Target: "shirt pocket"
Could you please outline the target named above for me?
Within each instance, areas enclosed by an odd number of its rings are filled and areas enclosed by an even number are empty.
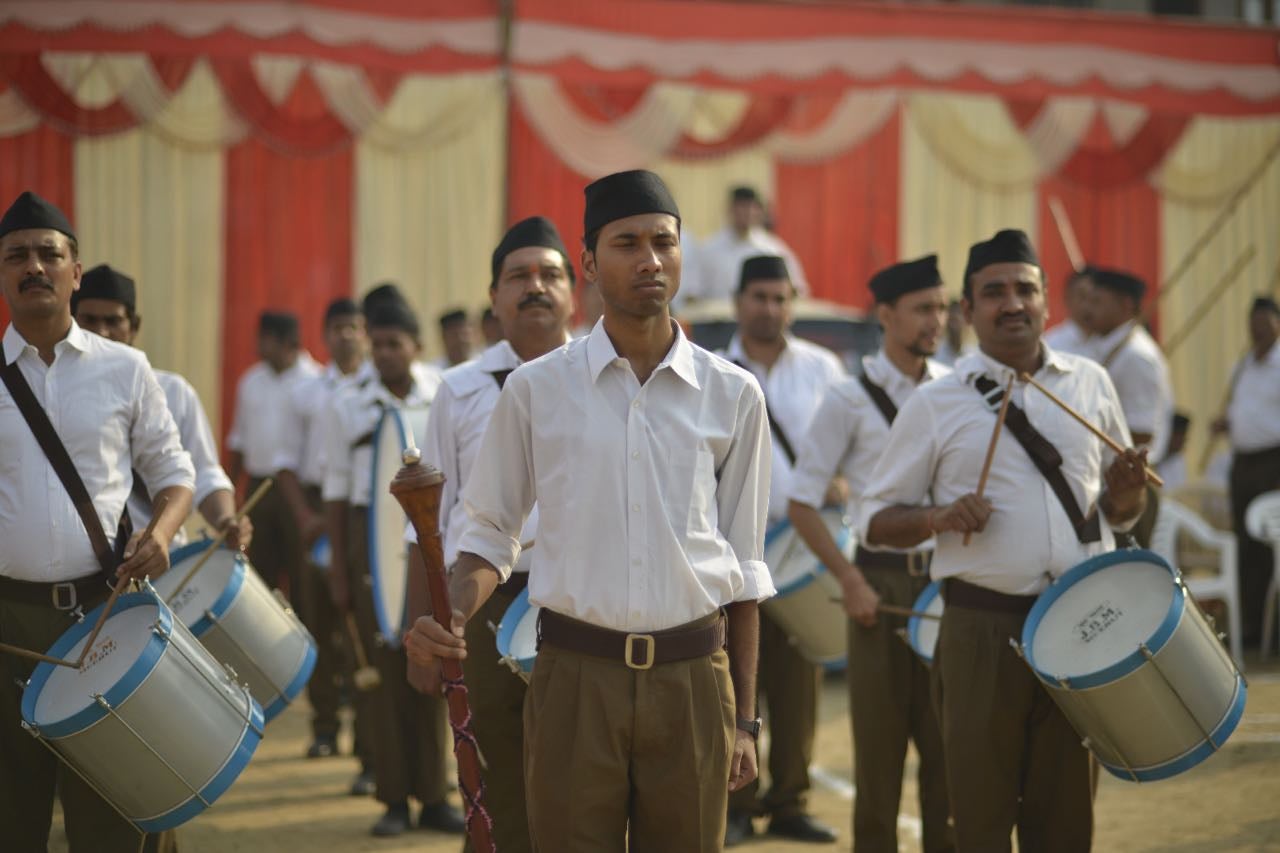
[[[716,492],[715,461],[713,452],[699,447],[671,452],[667,481],[664,485],[664,498],[668,504],[668,514],[676,533],[704,533],[713,529],[716,522]]]

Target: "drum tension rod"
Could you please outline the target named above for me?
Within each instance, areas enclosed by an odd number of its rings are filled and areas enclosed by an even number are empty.
[[[1208,742],[1217,750],[1221,747],[1214,739],[1190,708],[1164,672],[1153,654],[1144,642],[1139,647],[1143,655],[1152,665],[1157,673],[1177,700],[1185,712]]]
[[[25,720],[20,724],[31,734],[57,759],[68,767],[105,802],[127,823],[144,838],[146,834],[139,829],[133,819],[126,815],[113,799],[107,795],[99,785],[93,780],[72,760],[54,747],[40,735],[37,728],[30,725]]]
[[[1097,739],[1102,741],[1102,746],[1114,754],[1123,766],[1133,782],[1137,783],[1141,781],[1124,753],[1117,745],[1110,732],[1100,719],[1086,703],[1080,702],[1078,706],[1082,712],[1091,718],[1098,735]],[[1102,759],[1093,745],[1094,738],[1086,735],[1081,742],[1102,764]],[[1068,678],[1058,677],[1058,683],[1060,688],[1069,694],[1076,692],[1072,689]]]
[[[226,699],[227,685],[214,682],[205,671],[204,667],[191,659],[179,644],[171,644],[174,649],[188,664],[214,690],[215,694],[234,707],[234,704]],[[251,728],[260,738],[264,736],[263,729],[253,725],[252,712],[254,701],[246,685],[238,685],[246,703],[244,709],[236,708],[237,713],[246,726]],[[188,634],[193,643],[199,643],[193,636]],[[160,631],[160,622],[155,625],[156,630]],[[175,621],[177,616],[170,615]],[[237,686],[233,680],[233,688]]]
[[[232,633],[225,628],[219,617],[210,610],[206,610],[205,616],[210,622],[235,648],[249,665],[279,698],[288,700],[285,689],[278,685],[273,678],[262,669],[253,658],[235,638]]]

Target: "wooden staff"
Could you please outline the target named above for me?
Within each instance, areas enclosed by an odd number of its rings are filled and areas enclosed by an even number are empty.
[[[1006,418],[1016,376],[1011,376],[1005,390],[981,471],[976,493],[977,497],[982,498],[994,458],[994,453]],[[972,531],[968,531],[964,535],[962,542],[963,546],[967,546],[970,542],[972,535]]]
[[[132,579],[128,577],[121,577],[114,586],[96,623],[83,647],[82,652],[76,664],[77,668],[82,667],[117,600],[125,587]],[[152,508],[152,517],[139,542],[151,535],[168,502],[168,498],[162,494],[155,501]]]
[[[1086,262],[1073,230],[1064,206],[1056,195],[1049,198],[1048,205],[1062,242],[1074,271],[1078,273],[1085,268]]]
[[[1042,393],[1102,441],[1118,455],[1126,450],[1117,442],[1082,416],[1064,401],[1035,380],[1028,374],[1024,373],[1021,378]],[[1150,466],[1146,464],[1145,470],[1147,481],[1158,487],[1163,487],[1164,482]]]
[[[438,522],[444,474],[421,461],[421,453],[411,444],[403,453],[404,465],[390,484],[390,491],[402,506],[416,532],[426,571],[433,615],[437,623],[447,631],[452,631],[452,613],[445,576],[442,545]],[[471,728],[471,717],[460,660],[444,657],[442,664],[461,792],[466,808],[466,828],[472,846],[477,853],[496,853],[492,838],[492,820],[484,808],[478,746]]]
[[[241,508],[214,538],[210,542],[196,562],[183,578],[165,603],[170,605],[186,587],[228,537],[231,527],[249,513],[265,495],[272,486],[274,482],[272,478],[266,478],[262,482]]]
[[[1252,244],[1238,256],[1230,268],[1224,273],[1215,286],[1190,315],[1190,319],[1176,332],[1168,337],[1163,344],[1166,357],[1170,356],[1190,334],[1228,288],[1232,286],[1256,255],[1256,246]]]

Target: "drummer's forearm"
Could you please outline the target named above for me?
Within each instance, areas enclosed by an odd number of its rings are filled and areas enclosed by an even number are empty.
[[[236,511],[234,495],[229,489],[219,489],[206,497],[199,505],[200,514],[213,530],[220,531],[225,524],[236,515]]]
[[[913,547],[931,538],[934,534],[931,518],[937,508],[901,505],[885,507],[875,514],[868,525],[866,540],[866,545],[904,549]]]
[[[448,585],[451,609],[462,613],[468,621],[478,611],[495,591],[501,580],[498,570],[490,563],[478,555],[468,552],[461,552],[457,561],[449,575]]]
[[[168,543],[176,535],[190,513],[193,496],[192,490],[185,486],[174,485],[160,490],[153,498],[153,506],[159,505],[164,498],[164,503],[161,513],[155,520],[155,533],[161,542]]]
[[[833,575],[842,580],[852,577],[861,577],[861,572],[850,563],[831,534],[819,511],[812,506],[793,500],[789,504],[788,517],[796,532],[819,560]]]

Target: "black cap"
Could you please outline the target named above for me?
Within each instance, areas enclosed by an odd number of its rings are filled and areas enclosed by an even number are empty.
[[[998,263],[1026,263],[1040,267],[1039,259],[1028,237],[1022,230],[1006,229],[998,232],[989,240],[972,245],[970,249],[964,275],[964,288],[968,290],[968,280],[971,275],[990,265]]]
[[[662,179],[654,173],[646,170],[633,170],[608,175],[588,185],[585,189],[584,234],[591,235],[610,222],[640,214],[661,213],[672,215],[679,221],[680,214],[674,199]]]
[[[1252,304],[1250,313],[1261,310],[1270,312],[1274,314],[1280,315],[1280,306],[1274,298],[1267,296],[1257,296]]]
[[[761,255],[748,258],[743,262],[739,277],[738,292],[742,293],[751,282],[763,280],[785,280],[790,282],[790,275],[784,258],[773,255]]]
[[[265,311],[260,315],[259,330],[259,335],[268,335],[284,341],[297,341],[299,334],[299,323],[296,315],[288,312]]]
[[[891,304],[904,294],[919,290],[940,286],[942,281],[938,267],[936,253],[913,260],[902,262],[876,272],[869,281],[869,286],[877,304]]]
[[[496,284],[506,257],[518,249],[529,247],[547,248],[558,252],[564,259],[570,280],[574,281],[574,271],[566,249],[555,225],[550,220],[540,216],[536,216],[522,220],[511,226],[493,252],[491,267],[492,271],[491,286]]]
[[[1146,285],[1141,279],[1129,273],[1119,270],[1094,268],[1090,276],[1095,286],[1126,296],[1140,303],[1146,291]]]
[[[393,303],[404,305],[408,304],[407,300],[396,284],[392,282],[383,282],[376,285],[363,296],[361,304],[361,310],[367,317],[378,305]]]
[[[438,319],[439,325],[441,329],[445,329],[457,325],[466,323],[468,318],[465,309],[461,308],[456,308],[447,311],[441,314]]]
[[[52,229],[64,234],[72,240],[76,240],[76,236],[69,221],[59,208],[32,192],[24,191],[11,205],[0,220],[0,238],[17,230],[36,229]]]
[[[81,299],[99,299],[115,301],[124,305],[130,317],[136,315],[136,287],[133,279],[103,263],[83,273],[79,289],[72,294],[71,309],[73,316]]]
[[[392,300],[387,300],[374,305],[366,314],[366,325],[370,330],[381,329],[396,329],[407,333],[417,340],[420,334],[420,328],[415,312],[406,302],[399,302]]]
[[[730,195],[733,202],[746,202],[763,203],[756,190],[750,186],[742,185],[734,187],[731,191]]]

